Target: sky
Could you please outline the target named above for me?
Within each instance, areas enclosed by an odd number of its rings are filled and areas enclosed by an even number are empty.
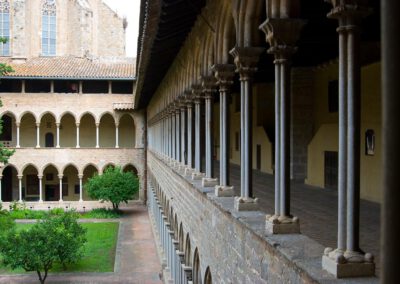
[[[106,3],[115,11],[121,16],[126,17],[128,21],[128,26],[126,32],[126,55],[130,57],[136,57],[137,45],[137,41],[139,25],[140,4],[141,0],[102,0]]]

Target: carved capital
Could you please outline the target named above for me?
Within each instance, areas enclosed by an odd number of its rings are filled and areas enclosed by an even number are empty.
[[[235,70],[235,66],[232,64],[217,64],[212,66],[212,70],[214,73],[215,77],[217,80],[217,85],[219,85],[221,91],[227,91],[228,88],[234,83],[233,78],[234,80]]]
[[[200,99],[202,96],[203,87],[200,85],[192,85],[192,95],[196,102],[196,99]]]
[[[249,80],[252,76],[257,70],[257,66],[260,56],[265,49],[261,47],[235,47],[229,52],[234,58],[234,62],[236,66],[236,72],[238,72],[240,76],[240,80]]]
[[[213,76],[202,76],[202,85],[205,99],[213,95],[211,94],[214,93],[217,89],[217,84],[216,86],[217,81],[215,77]]]
[[[301,19],[285,18],[268,18],[265,22],[261,24],[259,28],[266,34],[266,41],[271,45],[267,53],[274,54],[276,59],[289,59],[293,53],[297,51],[296,43],[300,36],[301,31],[307,21]]]
[[[325,1],[331,3],[333,7],[331,11],[327,15],[328,18],[334,19],[338,19],[340,23],[340,26],[351,26],[360,24],[361,19],[367,16],[372,13],[372,9],[368,7],[368,3],[367,0],[327,0]],[[339,29],[339,32],[344,31]]]

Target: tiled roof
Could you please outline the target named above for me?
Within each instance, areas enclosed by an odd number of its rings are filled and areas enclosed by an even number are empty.
[[[34,78],[87,79],[134,79],[135,73],[134,58],[109,57],[105,58],[84,58],[68,56],[63,57],[41,57],[31,58],[24,60],[13,61],[11,58],[0,57],[0,63],[6,63],[13,68],[15,72],[7,74],[3,77],[16,78]]]

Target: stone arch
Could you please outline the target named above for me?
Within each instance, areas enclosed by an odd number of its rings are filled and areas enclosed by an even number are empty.
[[[185,245],[184,238],[184,234],[182,221],[179,226],[179,239],[178,237],[179,245],[179,251],[184,252],[184,243]]]
[[[112,162],[109,162],[103,166],[102,169],[101,173],[105,173],[104,172],[108,167],[112,167],[115,168],[116,166],[116,164]]]
[[[93,177],[94,175],[99,174],[100,174],[99,169],[96,165],[92,163],[88,163],[83,167],[81,172],[82,176],[82,180],[83,186],[88,180],[88,179]],[[87,193],[86,189],[85,191],[85,186],[82,187],[84,188],[83,192],[83,199],[86,200],[91,200]]]
[[[120,147],[131,148],[135,147],[136,130],[135,123],[134,119],[132,115],[127,113],[123,113],[119,118],[117,122],[119,129],[119,145]]]
[[[106,147],[111,148],[115,147],[116,143],[116,132],[115,130],[116,126],[116,122],[115,117],[112,113],[107,111],[108,112],[103,112],[99,117],[99,135],[100,147]]]
[[[78,122],[77,118],[78,120],[78,118],[76,114],[70,111],[66,111],[62,112],[58,117],[58,121],[56,122],[60,123],[63,117],[67,115],[69,115],[73,117],[75,122]]]
[[[27,163],[29,164],[24,165],[23,169],[21,169],[22,181],[22,193],[24,197],[23,200],[28,200],[39,199],[40,194],[39,187],[39,170],[37,166],[31,163]]]
[[[78,121],[80,129],[80,146],[83,147],[95,147],[96,145],[96,122],[97,124],[96,116],[91,112],[88,111],[83,113],[79,116],[79,121]]]
[[[200,259],[198,249],[197,247],[194,252],[193,263],[193,284],[202,284],[202,278],[201,272]]]
[[[212,284],[212,276],[211,271],[209,267],[207,267],[205,272],[204,279],[204,284]]]
[[[38,122],[38,118],[37,117],[33,112],[29,111],[25,111],[21,113],[18,117],[17,122],[21,123],[22,118],[27,115],[30,115],[34,117],[35,123]]]
[[[1,183],[1,201],[6,202],[10,202],[14,200],[18,200],[18,179],[17,177],[19,174],[17,167],[13,164],[9,163],[0,169],[0,175],[2,176]]]
[[[97,172],[99,172],[99,168],[96,164],[92,163],[87,163],[89,164],[85,164],[81,169],[80,173],[83,174],[85,169],[88,167],[92,166],[92,167],[96,169]]]
[[[191,250],[191,244],[190,237],[189,233],[186,234],[185,251],[184,249],[185,255],[185,265],[189,267],[193,266],[192,265]]]
[[[62,173],[59,168],[58,166],[57,166],[53,163],[49,163],[45,164],[42,168],[41,166],[40,173],[38,174],[43,175],[44,173],[44,172],[46,169],[47,168],[52,166],[53,167],[57,170],[57,175],[63,174]]]
[[[131,163],[126,164],[122,169],[125,172],[134,172],[132,173],[136,175],[137,176],[138,176],[138,172],[137,168]]]
[[[59,117],[60,133],[60,146],[63,147],[75,147],[77,139],[76,138],[77,133],[76,132],[76,117],[72,112],[68,111],[66,111]],[[82,135],[80,132],[80,137],[85,134],[82,131]]]
[[[11,116],[9,117],[13,117],[17,122],[18,117],[15,113],[9,110],[4,110],[6,111],[1,112],[0,117],[2,117],[6,115]]]
[[[26,168],[29,168],[27,167],[31,166],[36,169],[36,170],[39,176],[40,171],[39,166],[38,168],[35,164],[31,163],[29,163],[25,164],[25,165],[21,167],[20,172],[20,174],[23,174]]]
[[[65,165],[62,170],[63,178],[63,185],[65,188],[65,194],[63,194],[63,198],[64,200],[73,201],[78,201],[80,192],[79,191],[79,169],[75,164],[71,163],[70,163],[66,165]]]
[[[42,112],[38,117],[38,121],[36,122],[41,122],[41,120],[42,120],[44,116],[49,115],[53,117],[55,122],[57,121],[57,115],[50,111],[46,111]]]
[[[34,113],[33,113],[29,111],[26,111],[21,114],[19,118],[20,128],[20,146],[23,147],[35,147],[37,143],[36,144],[37,137],[36,128],[37,118]]]
[[[5,147],[11,147],[16,146],[16,124],[17,124],[16,120],[16,116],[13,112],[9,111],[4,111],[0,116],[2,120],[3,124],[2,125],[2,130],[0,136],[0,140],[3,141]]]
[[[40,146],[45,147],[55,147],[56,128],[56,115],[50,111],[46,111],[39,116],[40,130]]]

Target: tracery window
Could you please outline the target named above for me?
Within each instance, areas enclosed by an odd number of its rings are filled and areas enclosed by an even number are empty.
[[[0,0],[0,37],[5,39],[8,41],[5,43],[0,43],[0,56],[10,56],[10,41],[9,43],[10,35],[10,5],[9,0]]]
[[[56,0],[44,0],[42,8],[42,56],[56,56]]]

